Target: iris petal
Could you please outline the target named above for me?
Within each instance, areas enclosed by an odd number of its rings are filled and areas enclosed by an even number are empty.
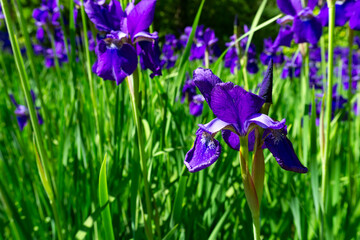
[[[219,142],[215,139],[208,133],[200,129],[197,132],[196,139],[194,145],[186,155],[185,158],[184,163],[190,172],[196,172],[208,167],[216,161],[220,155],[221,151],[221,146]]]
[[[212,73],[212,71],[208,69],[198,68],[193,72],[193,77],[195,85],[196,85],[202,94],[209,105],[210,105],[211,99],[211,93],[215,85],[222,82],[216,75]]]

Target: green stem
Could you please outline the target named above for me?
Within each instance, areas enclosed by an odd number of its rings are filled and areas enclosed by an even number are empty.
[[[141,168],[143,176],[145,196],[146,209],[148,215],[147,224],[149,228],[149,233],[148,238],[153,239],[152,227],[151,227],[153,217],[152,212],[152,208],[150,194],[150,190],[147,178],[148,176],[147,166],[145,156],[145,149],[141,118],[140,118],[138,110],[141,108],[140,107],[141,102],[139,100],[139,86],[138,69],[136,69],[132,75],[128,76],[127,80],[128,86],[130,93],[131,103],[133,112],[133,116],[135,121],[137,131],[137,135],[139,148],[139,152]]]
[[[330,150],[330,136],[331,126],[332,104],[332,97],[333,93],[332,89],[333,83],[333,76],[334,44],[335,10],[335,1],[331,0],[328,0],[329,15],[329,19],[328,38],[329,36],[328,45],[328,76],[326,101],[325,118],[326,131],[325,132],[325,142],[323,158],[322,165],[322,202],[324,223],[326,223],[327,211],[326,201],[328,185],[327,182],[328,182]],[[325,229],[327,224],[324,224]]]
[[[352,64],[353,46],[354,32],[349,26],[348,31],[349,29],[348,43],[349,47],[348,66],[348,74],[349,80],[348,85],[349,83],[347,95],[348,99],[348,109],[349,114],[348,119],[348,136],[347,143],[346,143],[348,146],[352,146],[352,131],[353,133],[352,123],[353,119],[351,114],[352,110],[352,106],[351,102],[352,96]],[[347,165],[348,169],[349,183],[348,190],[349,208],[349,212],[351,212],[352,207],[354,203],[356,203],[353,198],[355,194],[353,193],[354,185],[353,171],[354,167],[352,163],[353,155],[352,148],[350,147],[348,150]]]
[[[255,219],[253,215],[253,227],[254,240],[260,240],[260,217],[256,217]]]
[[[205,68],[207,68],[208,70],[209,66],[209,52],[207,48],[205,51]]]
[[[95,122],[97,133],[99,136],[99,145],[100,156],[103,156],[103,138],[100,130],[99,119],[99,115],[97,110],[96,95],[94,87],[94,81],[92,73],[91,66],[89,48],[89,42],[87,33],[86,16],[84,8],[84,2],[85,1],[81,0],[82,4],[81,9],[81,14],[83,26],[84,44],[85,48],[86,64],[87,71],[89,82],[91,101],[92,101],[95,119]]]
[[[239,155],[241,171],[242,180],[244,185],[244,190],[246,199],[250,209],[252,215],[254,230],[254,239],[260,239],[260,211],[259,202],[252,176],[250,174],[246,162],[247,164],[249,156],[248,147],[248,138],[249,137],[245,136],[244,137],[240,137],[240,148]]]

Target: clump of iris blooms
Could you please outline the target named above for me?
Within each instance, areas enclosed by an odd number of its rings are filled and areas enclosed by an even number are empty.
[[[198,124],[199,128],[196,132],[196,138],[193,146],[185,157],[184,163],[190,172],[196,172],[208,167],[214,163],[220,157],[221,151],[221,146],[218,140],[215,139],[215,135],[221,131],[224,141],[233,149],[239,151],[240,147],[240,138],[244,138],[249,140],[248,145],[250,150],[254,148],[254,128],[260,128],[265,130],[262,139],[265,148],[268,148],[282,169],[306,174],[307,168],[302,165],[295,153],[292,145],[290,141],[287,137],[287,128],[285,124],[285,119],[279,122],[272,119],[265,114],[260,113],[265,102],[271,102],[271,97],[261,88],[259,96],[247,91],[231,82],[223,82],[208,69],[198,68],[193,73],[195,85],[200,91],[216,117],[210,122],[206,124]]]
[[[298,54],[294,54],[292,58],[285,57],[285,61],[286,61],[281,74],[281,78],[284,79],[289,78],[291,79],[295,77],[296,78],[298,78],[299,77],[301,73],[302,61],[302,56],[299,52]]]
[[[161,59],[161,67],[166,66],[166,69],[170,69],[170,68],[174,67],[175,64],[178,58],[179,57],[175,54],[175,50],[180,49],[182,46],[178,40],[176,39],[175,35],[171,34],[167,34],[166,36],[165,34],[165,40],[164,44],[162,48],[162,53],[163,55]]]
[[[182,95],[181,102],[184,103],[186,98],[189,105],[189,111],[191,115],[195,116],[199,116],[202,114],[203,108],[203,102],[205,101],[204,97],[200,94],[197,94],[196,89],[196,87],[194,82],[188,75],[182,90]]]
[[[322,34],[322,26],[321,22],[318,17],[314,15],[313,10],[317,4],[318,0],[309,0],[308,5],[304,8],[302,5],[302,1],[298,0],[277,0],[277,4],[280,10],[287,15],[277,21],[281,26],[278,36],[274,44],[277,46],[290,46],[292,38],[297,43],[302,43],[307,42],[312,44],[316,44],[320,38]],[[289,26],[288,23],[292,23],[292,26]]]
[[[190,52],[189,60],[192,61],[198,59],[203,60],[205,65],[208,60],[208,64],[214,61],[221,53],[217,44],[218,39],[215,35],[215,31],[210,28],[206,28],[204,31],[204,25],[199,25],[196,30]],[[185,47],[189,38],[190,34],[192,30],[192,27],[186,27],[183,35],[181,35],[180,40],[181,44]]]
[[[279,65],[283,63],[285,59],[284,60],[284,55],[279,46],[275,46],[271,37],[264,39],[264,49],[262,53],[260,55],[260,60],[264,65],[268,65],[271,58],[273,61],[273,63]]]
[[[34,50],[35,54],[41,54],[45,56],[45,66],[49,68],[54,66],[56,56],[60,64],[68,61],[67,51],[65,45],[65,38],[59,22],[60,14],[60,9],[57,1],[53,0],[43,0],[39,8],[34,9],[32,16],[35,20],[35,23],[37,27],[36,37],[40,44],[34,46]],[[51,41],[53,41],[54,46],[54,50],[51,46]]]
[[[16,108],[14,113],[15,113],[20,130],[23,130],[24,128],[27,124],[30,119],[29,111],[27,107],[23,105],[19,105],[12,94],[9,94],[10,98]],[[43,120],[39,112],[40,107],[35,107],[36,111],[38,120],[39,125],[43,124]],[[32,89],[31,92],[31,93],[33,104],[35,104],[36,98],[35,94]]]
[[[240,45],[237,46],[236,40],[236,36],[235,34],[230,37],[230,42],[226,43],[226,46],[231,48],[227,51],[227,52],[224,58],[225,65],[223,65],[227,68],[230,68],[230,72],[235,75],[235,69],[240,69],[240,59],[244,59],[245,56],[243,56],[245,52],[248,39],[248,37],[243,38],[240,42]],[[251,43],[248,49],[247,55],[246,58],[246,69],[248,73],[252,74],[256,74],[259,70],[256,57],[256,49],[255,44]],[[244,33],[248,33],[249,29],[247,25],[244,25]]]
[[[336,83],[333,87],[332,104],[332,108],[331,119],[334,119],[335,115],[336,114],[341,110],[345,108],[347,101],[346,99],[339,94],[337,92],[337,85]],[[324,93],[319,93],[321,94],[316,94],[316,100],[315,104],[316,110],[316,125],[318,126],[320,122],[320,116],[321,112],[322,100]],[[347,116],[346,112],[340,119],[341,120],[346,120]],[[312,106],[310,105],[309,111],[309,115],[311,115],[311,110]]]
[[[97,59],[92,68],[93,72],[105,80],[110,80],[115,81],[119,85],[125,78],[133,73],[137,67],[138,61],[137,53],[141,59],[142,67],[151,69],[153,72],[152,77],[156,75],[161,75],[160,56],[158,49],[157,42],[158,36],[156,32],[150,33],[147,31],[153,20],[156,2],[156,0],[144,0],[135,5],[132,0],[123,12],[119,2],[115,0],[111,0],[109,4],[104,4],[104,1],[97,1],[89,0],[84,4],[86,13],[90,19],[95,25],[98,30],[102,32],[102,37],[100,37],[95,51],[97,56]]]

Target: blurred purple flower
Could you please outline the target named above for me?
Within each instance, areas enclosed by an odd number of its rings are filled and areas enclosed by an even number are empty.
[[[200,94],[201,95],[197,95],[196,91],[196,87],[193,80],[188,76],[187,75],[187,80],[186,80],[182,90],[182,96],[181,101],[183,104],[186,98],[189,105],[189,111],[191,115],[195,116],[199,116],[202,114],[203,106],[203,102],[205,101],[204,97]]]
[[[96,1],[88,0],[84,5],[86,13],[90,19],[95,25],[98,30],[107,32],[106,37],[98,41],[96,51],[97,59],[92,68],[96,74],[105,80],[114,80],[118,85],[124,80],[126,76],[130,75],[135,71],[138,62],[137,57],[137,52],[134,47],[134,44],[139,43],[138,53],[140,54],[141,62],[142,67],[148,68],[153,71],[152,77],[156,75],[161,75],[160,63],[157,42],[158,37],[157,33],[150,33],[146,31],[152,23],[154,15],[156,0],[142,0],[136,6],[132,0],[123,12],[119,2],[115,0],[111,0],[107,6],[103,1]]]
[[[275,64],[279,64],[279,65],[283,63],[285,59],[284,60],[284,55],[281,50],[278,46],[274,46],[274,45],[272,40],[271,37],[264,39],[264,49],[262,53],[260,55],[260,60],[264,65],[268,65],[268,64],[271,58]]]
[[[292,32],[295,43],[301,43],[308,42],[312,44],[316,44],[320,38],[322,34],[322,26],[320,21],[317,16],[314,16],[313,11],[314,8],[317,4],[317,0],[312,0],[308,1],[308,7],[303,8],[300,0],[277,0],[277,4],[279,8],[283,13],[287,14],[286,16],[278,20],[278,24],[285,25],[290,22],[292,22],[291,32],[288,29],[285,33],[283,27],[278,34],[282,33],[282,39],[275,40],[276,44],[282,43],[285,44],[291,44],[288,40]]]
[[[19,105],[12,94],[9,94],[10,98],[16,108],[14,113],[15,113],[20,130],[23,130],[24,128],[27,124],[30,119],[29,111],[27,107],[23,105]],[[38,120],[39,125],[43,124],[43,120],[39,112],[40,107],[35,107],[36,111]],[[31,92],[31,93],[33,104],[35,104],[36,97],[32,89]]]
[[[291,58],[287,58],[286,56],[286,60],[281,76],[281,78],[284,79],[288,77],[291,79],[295,77],[297,77],[296,78],[300,76],[302,63],[302,58],[301,54],[296,54],[298,55],[295,55]]]

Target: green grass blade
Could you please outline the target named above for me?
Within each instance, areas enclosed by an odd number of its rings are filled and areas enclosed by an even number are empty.
[[[162,240],[168,240],[172,239],[173,236],[175,232],[178,227],[178,224],[176,225],[166,234]]]
[[[251,27],[251,29],[254,29],[257,25],[264,10],[267,3],[267,0],[263,0],[253,20]],[[245,51],[245,55],[247,55],[248,50],[250,46],[252,38],[255,32],[253,32],[249,35]]]
[[[179,222],[181,216],[182,208],[182,204],[186,189],[186,185],[188,177],[189,176],[183,175],[180,178],[178,187],[173,207],[171,219],[170,224],[171,227],[175,226],[175,224]]]
[[[282,14],[280,14],[266,21],[255,28],[244,34],[235,41],[235,44],[251,34],[267,26],[275,21],[281,17],[282,17]],[[214,64],[212,68],[211,68],[213,72],[218,72],[218,69],[223,61],[223,59],[228,50],[233,46],[229,46],[220,56]]]
[[[216,225],[214,229],[208,239],[211,240],[215,240],[217,236],[224,224],[226,219],[230,212],[231,208],[229,207],[227,210]]]
[[[201,14],[205,0],[202,0],[202,1],[199,7],[195,18],[193,22],[192,29],[188,40],[186,46],[184,50],[178,66],[178,71],[177,82],[176,86],[173,91],[176,91],[180,86],[185,76],[186,70],[186,64],[190,55],[190,52],[193,41],[193,39],[195,35],[196,29],[198,25]],[[174,98],[173,100],[175,100],[178,93],[176,92],[172,94]]]
[[[108,203],[109,198],[108,195],[107,183],[106,170],[106,154],[103,161],[103,162],[101,166],[99,180],[99,199],[100,207],[103,206]],[[109,205],[107,205],[102,213],[102,223],[104,228],[105,234],[105,239],[112,240],[114,239],[114,236],[112,224],[111,214]]]

